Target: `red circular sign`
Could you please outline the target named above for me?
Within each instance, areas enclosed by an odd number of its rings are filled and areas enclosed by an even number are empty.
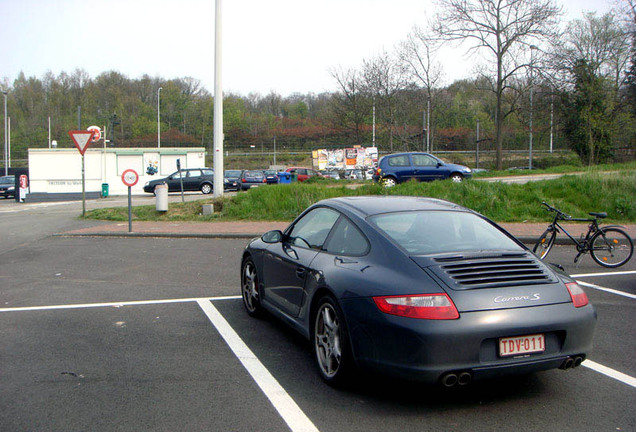
[[[97,126],[91,126],[86,129],[93,132],[92,141],[92,142],[96,142],[100,140],[101,138],[101,131],[99,127]]]
[[[123,172],[121,177],[123,182],[126,186],[131,187],[137,184],[139,177],[138,173],[132,169],[128,169]]]

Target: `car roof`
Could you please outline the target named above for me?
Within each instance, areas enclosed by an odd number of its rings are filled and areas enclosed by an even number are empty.
[[[351,197],[341,197],[324,200],[317,203],[317,205],[323,204],[335,207],[335,208],[352,210],[362,214],[364,217],[384,213],[425,210],[464,211],[471,212],[471,210],[448,201],[433,198],[406,196],[353,196]]]

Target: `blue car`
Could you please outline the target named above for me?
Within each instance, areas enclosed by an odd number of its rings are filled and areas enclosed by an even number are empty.
[[[358,368],[445,386],[467,385],[470,381],[558,368],[569,369],[580,365],[591,348],[597,314],[581,287],[561,270],[543,262],[510,234],[481,215],[447,201],[419,197],[376,196],[372,197],[343,197],[320,201],[307,209],[284,231],[270,231],[247,244],[241,259],[241,288],[244,306],[249,315],[259,315],[266,310],[311,340],[318,372],[327,383],[337,384]]]
[[[373,176],[374,181],[379,182],[388,187],[414,179],[418,181],[428,181],[444,179],[450,179],[454,182],[460,182],[467,178],[472,177],[472,170],[468,167],[461,165],[447,163],[436,157],[427,153],[411,152],[413,153],[401,153],[388,155],[381,158],[376,171]]]

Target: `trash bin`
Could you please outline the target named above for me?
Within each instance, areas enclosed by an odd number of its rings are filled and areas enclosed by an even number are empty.
[[[109,184],[107,183],[102,183],[101,188],[101,195],[104,199],[105,198],[109,196]]]
[[[156,186],[154,191],[156,198],[156,211],[164,212],[168,212],[168,185],[164,183]]]
[[[277,175],[279,179],[279,183],[282,184],[287,184],[291,183],[291,173],[287,172],[278,172]]]

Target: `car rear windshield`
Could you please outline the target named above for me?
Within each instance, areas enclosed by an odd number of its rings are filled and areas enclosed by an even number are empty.
[[[370,222],[376,226],[410,254],[417,255],[467,251],[496,250],[522,250],[519,245],[487,221],[472,213],[453,211],[436,211],[431,210],[388,213],[376,215],[369,218]]]
[[[244,177],[255,178],[263,178],[264,176],[262,171],[246,171],[244,175]]]

